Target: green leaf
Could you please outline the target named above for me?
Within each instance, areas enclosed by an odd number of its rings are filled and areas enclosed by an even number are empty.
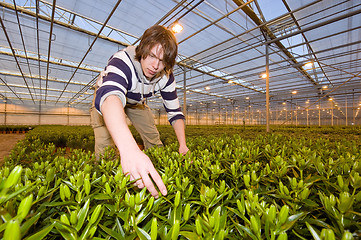
[[[94,225],[89,222],[83,231],[79,239],[81,240],[90,239],[91,239],[91,229],[93,226]]]
[[[246,232],[253,240],[258,240],[258,238],[254,235],[250,229],[244,226],[239,224],[235,224],[236,229],[238,230],[241,235],[242,236],[243,236],[243,232],[242,231]]]
[[[20,178],[22,170],[22,166],[20,165],[16,166],[15,166],[7,178],[4,185],[4,189],[7,189],[11,187],[17,183]]]
[[[306,223],[307,227],[311,233],[315,240],[321,240],[321,238],[313,227],[307,222]]]
[[[89,209],[90,199],[88,199],[84,205],[83,208],[81,208],[78,214],[78,220],[76,228],[77,231],[79,231],[82,227],[87,215]]]
[[[32,186],[30,185],[22,187],[20,189],[8,195],[5,195],[5,197],[1,197],[0,200],[0,205],[1,205],[6,202],[15,197],[23,192],[27,190]],[[33,189],[28,190],[30,191]]]
[[[30,195],[23,199],[22,200],[18,208],[17,216],[20,220],[21,221],[27,216],[32,205],[33,201],[33,196],[31,193]]]
[[[54,223],[55,227],[61,235],[65,240],[77,240],[77,237],[76,230],[70,226],[63,223],[57,220],[54,220]]]
[[[119,218],[116,218],[116,225],[119,231],[123,238],[125,238],[125,233],[119,220]]]
[[[8,222],[7,223],[5,231],[3,237],[4,240],[20,240],[21,238],[20,225],[19,220],[15,219],[13,219]]]
[[[120,240],[125,239],[124,235],[121,234],[111,229],[106,227],[103,225],[99,224],[100,228],[104,231],[105,231],[107,235]]]
[[[137,225],[141,223],[144,219],[146,219],[151,212],[150,212],[148,208],[143,208],[143,210],[137,215],[136,220],[135,219]]]
[[[47,236],[49,232],[53,229],[54,225],[54,223],[46,227],[32,235],[26,238],[25,240],[40,240]],[[40,215],[39,216],[40,218]]]
[[[286,222],[282,225],[280,230],[279,232],[287,231],[288,230],[295,224],[297,220],[306,215],[307,213],[302,212],[297,214],[296,214],[289,217],[288,218]]]
[[[77,203],[73,201],[68,201],[64,202],[47,202],[42,204],[42,206],[49,207],[63,206],[76,205],[77,205]]]
[[[183,236],[188,239],[191,240],[199,240],[199,238],[197,234],[193,232],[187,231],[181,231],[180,230],[179,235]]]
[[[43,212],[38,212],[37,214],[33,216],[21,225],[21,232],[23,236],[29,229],[30,229],[32,225],[38,221],[42,213]]]
[[[136,232],[138,237],[142,240],[151,240],[151,236],[144,230],[142,228],[136,227],[135,226],[135,230]]]
[[[99,214],[101,219],[102,214],[101,216],[100,214],[102,210],[102,205],[100,204],[98,205],[97,205],[92,214],[89,222],[92,224],[96,222],[99,218]]]

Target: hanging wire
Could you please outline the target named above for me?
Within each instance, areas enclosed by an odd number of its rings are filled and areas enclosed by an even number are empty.
[[[51,48],[52,34],[53,30],[54,18],[56,6],[56,0],[53,0],[52,11],[51,22],[49,38],[48,45],[48,55],[47,59],[46,76],[46,81],[45,98],[45,104],[46,102],[47,97],[48,83],[49,72],[50,58]]]
[[[20,34],[23,47],[25,54],[26,59],[29,72],[32,83],[32,85],[35,92],[34,86],[35,88],[34,83],[30,67],[30,63],[29,62],[27,53],[25,45],[25,43],[22,30],[19,17],[17,8],[15,0],[13,0],[13,2],[15,10],[17,20]]]
[[[9,90],[11,90],[12,93],[23,103],[25,103],[23,101],[17,94],[7,83],[7,82],[0,77],[1,81],[5,84],[6,88],[7,86]]]
[[[39,27],[39,0],[36,0],[36,23],[37,41],[37,47],[38,63],[38,67],[39,81],[40,91],[39,89],[40,95],[40,101],[42,101],[42,84],[41,73],[40,56],[40,44]]]
[[[102,31],[104,29],[111,17],[114,13],[119,5],[121,1],[122,0],[118,0],[111,12],[108,16],[106,20],[103,24],[97,35],[90,46],[89,47],[87,51],[84,55],[82,59],[79,63],[77,67],[73,73],[71,77],[65,86],[62,92],[56,101],[56,103],[57,103],[63,94],[68,85],[75,75],[75,74],[81,65],[82,63],[85,59],[87,55],[88,54],[95,43]]]
[[[23,71],[22,72],[20,64],[16,56],[15,50],[14,49],[12,45],[9,37],[4,24],[1,16],[0,18],[0,23],[5,34],[7,40],[12,52],[14,58],[16,62],[23,79],[29,92],[31,96],[32,101],[35,103],[33,96],[31,92],[28,84],[25,78]],[[22,99],[20,98],[19,98],[20,100]]]

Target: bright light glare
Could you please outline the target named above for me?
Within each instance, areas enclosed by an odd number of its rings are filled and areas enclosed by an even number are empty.
[[[178,33],[182,31],[183,29],[183,28],[179,23],[175,23],[172,27],[173,28],[171,28],[174,33]]]
[[[295,90],[291,92],[293,93],[291,94],[297,94],[297,91]]]
[[[313,62],[308,62],[304,64],[304,67],[312,67],[313,66]]]
[[[210,88],[211,87],[207,86],[206,85],[205,90],[210,90]]]
[[[265,79],[266,77],[267,79],[267,74],[265,73],[264,72],[261,76],[261,78]]]

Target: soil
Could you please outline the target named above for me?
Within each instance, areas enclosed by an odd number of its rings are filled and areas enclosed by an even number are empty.
[[[25,138],[26,134],[0,134],[0,166],[3,165],[4,157],[9,155],[9,154],[16,144],[19,141]]]

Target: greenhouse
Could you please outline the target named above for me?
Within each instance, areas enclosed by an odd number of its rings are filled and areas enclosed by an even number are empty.
[[[88,1],[2,0],[0,20],[0,146],[0,238],[5,239],[278,239],[361,239],[361,31],[361,2],[356,0],[148,0],[139,1],[123,0]]]

